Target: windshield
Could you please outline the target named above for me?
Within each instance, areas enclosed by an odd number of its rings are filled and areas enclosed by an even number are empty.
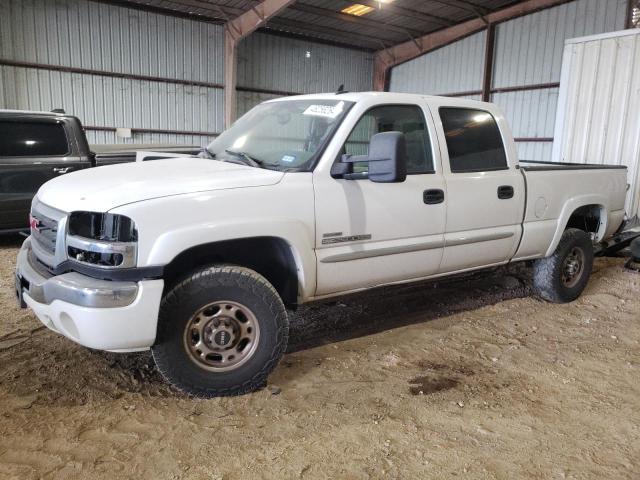
[[[239,119],[208,146],[207,150],[215,159],[236,162],[241,161],[248,165],[287,171],[308,171],[312,169],[316,160],[353,103],[340,100],[292,100],[264,103],[255,107]]]

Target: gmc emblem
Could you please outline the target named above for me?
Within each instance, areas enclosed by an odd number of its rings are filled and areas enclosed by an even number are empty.
[[[40,224],[40,220],[30,215],[29,217],[30,229],[33,231],[40,233],[40,227],[39,229]]]

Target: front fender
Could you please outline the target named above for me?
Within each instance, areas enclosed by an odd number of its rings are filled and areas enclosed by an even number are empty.
[[[153,243],[144,262],[150,265],[166,265],[181,253],[193,247],[209,243],[255,237],[274,237],[284,240],[289,246],[296,264],[298,281],[305,298],[312,296],[315,291],[316,265],[314,251],[311,242],[312,237],[306,226],[301,222],[256,219],[248,222],[223,223],[188,226],[162,233]]]
[[[314,203],[311,176],[301,173],[285,177],[282,183],[273,186],[246,188],[237,188],[157,198],[116,208],[112,212],[127,215],[135,222],[138,233],[138,253],[137,266],[165,266],[183,252],[197,246],[216,242],[257,237],[273,237],[284,240],[289,246],[296,264],[300,292],[305,299],[314,295],[316,286],[316,264],[314,244],[315,238]]]

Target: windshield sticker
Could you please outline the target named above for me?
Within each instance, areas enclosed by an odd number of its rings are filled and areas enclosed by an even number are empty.
[[[296,159],[296,157],[292,155],[284,155],[281,160],[283,162],[287,163],[291,163],[295,161]]]
[[[335,119],[337,117],[342,113],[344,106],[344,102],[342,101],[335,105],[311,105],[302,113],[305,115],[317,116]]]

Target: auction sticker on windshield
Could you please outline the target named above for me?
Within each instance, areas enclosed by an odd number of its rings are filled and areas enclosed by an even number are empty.
[[[335,105],[310,105],[303,113],[304,115],[321,116],[321,117],[334,118],[338,117],[342,112],[344,107],[344,103],[342,101]]]

